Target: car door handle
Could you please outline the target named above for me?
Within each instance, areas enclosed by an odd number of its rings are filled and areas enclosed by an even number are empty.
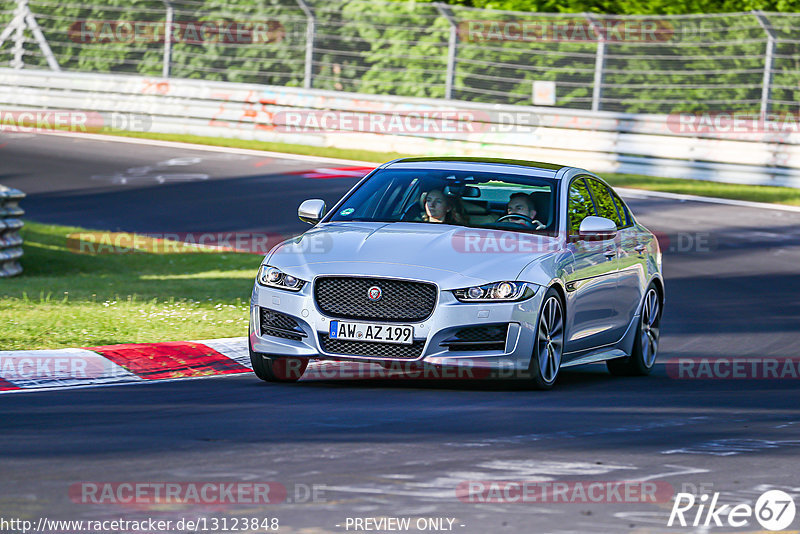
[[[643,244],[639,244],[635,246],[634,249],[637,253],[641,254],[646,250],[646,246]]]
[[[607,249],[604,251],[604,255],[608,258],[611,258],[615,256],[616,256],[616,250],[614,249]]]

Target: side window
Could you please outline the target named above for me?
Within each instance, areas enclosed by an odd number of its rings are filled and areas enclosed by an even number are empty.
[[[630,226],[632,223],[630,215],[625,205],[616,193],[612,189],[611,194],[621,218],[622,222],[622,226],[619,228]]]
[[[583,179],[577,179],[571,185],[569,191],[569,197],[568,210],[570,235],[578,235],[581,222],[585,217],[595,215],[594,207],[585,183]]]
[[[618,229],[624,226],[624,219],[620,216],[608,187],[597,180],[587,179],[590,185],[592,193],[599,216],[607,218],[615,222]]]

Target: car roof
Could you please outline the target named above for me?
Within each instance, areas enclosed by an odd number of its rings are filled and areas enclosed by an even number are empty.
[[[508,172],[519,174],[553,178],[558,172],[567,166],[548,163],[509,159],[476,157],[415,157],[411,158],[403,158],[389,162],[383,167],[401,167],[423,169],[481,170],[487,172],[495,172],[499,173]]]

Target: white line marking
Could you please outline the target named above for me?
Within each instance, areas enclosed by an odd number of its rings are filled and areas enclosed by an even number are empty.
[[[711,472],[708,469],[685,467],[667,464],[663,467],[675,468],[679,470],[677,471],[666,472],[630,479],[633,481],[645,482],[650,480],[671,477],[680,475],[701,474]]]
[[[617,187],[613,188],[623,196],[637,198],[645,198],[649,197],[662,198],[674,200],[698,202],[717,204],[772,210],[800,213],[800,206],[794,206],[729,199],[682,194]]]
[[[716,456],[729,456],[753,452],[760,452],[766,449],[775,449],[784,446],[800,446],[800,440],[781,440],[775,441],[747,438],[740,439],[723,439],[701,443],[678,449],[674,449],[662,451],[662,454],[702,454]]]

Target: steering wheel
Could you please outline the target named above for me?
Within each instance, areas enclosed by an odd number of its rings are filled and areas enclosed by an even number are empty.
[[[545,225],[539,221],[533,219],[528,216],[520,214],[509,214],[499,218],[496,222],[503,222],[508,220],[517,218],[522,220],[526,225],[537,230],[541,229],[545,227]]]

